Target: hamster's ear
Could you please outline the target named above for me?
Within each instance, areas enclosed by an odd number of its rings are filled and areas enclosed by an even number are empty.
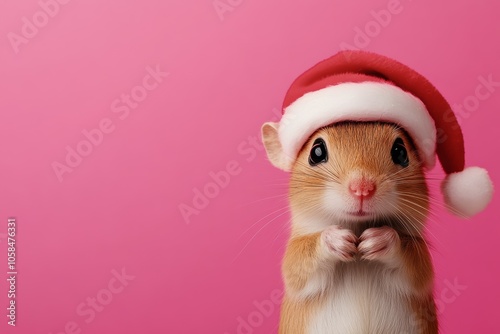
[[[263,125],[261,130],[262,134],[262,138],[268,158],[272,164],[276,167],[285,171],[289,171],[288,160],[285,155],[279,138],[278,130],[279,124],[272,122],[268,122]]]

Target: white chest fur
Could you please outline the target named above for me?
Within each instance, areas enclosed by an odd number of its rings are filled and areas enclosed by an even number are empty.
[[[307,334],[416,334],[420,332],[418,325],[405,297],[409,292],[399,272],[389,270],[381,264],[370,262],[356,262],[340,265],[332,276],[324,278],[329,280],[325,300],[312,316],[307,329]]]

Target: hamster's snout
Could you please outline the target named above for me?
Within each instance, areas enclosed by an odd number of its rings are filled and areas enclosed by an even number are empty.
[[[375,193],[376,189],[376,185],[374,181],[370,179],[362,177],[363,178],[356,178],[350,181],[349,186],[349,190],[351,194],[356,199],[362,200],[371,198]]]
[[[376,182],[375,179],[363,173],[353,173],[347,183],[347,196],[345,199],[346,207],[351,207],[346,212],[349,216],[362,217],[366,217],[372,215],[375,208],[372,200],[377,190]]]

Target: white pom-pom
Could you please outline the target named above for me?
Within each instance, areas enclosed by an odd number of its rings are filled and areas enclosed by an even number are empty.
[[[454,173],[447,176],[442,185],[442,190],[446,204],[447,204],[452,212],[460,216],[466,217],[470,217],[484,210],[492,198],[493,192],[493,186],[487,171],[485,169],[477,167],[469,167],[460,172]]]

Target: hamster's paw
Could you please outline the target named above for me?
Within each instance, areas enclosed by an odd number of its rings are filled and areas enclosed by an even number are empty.
[[[357,253],[356,242],[357,244],[357,238],[355,234],[350,230],[346,229],[342,229],[336,226],[331,226],[322,232],[321,237],[321,243],[327,254],[332,256],[337,259],[346,262],[354,260]]]
[[[358,246],[358,250],[361,256],[361,259],[368,260],[372,260],[389,261],[394,259],[397,255],[401,246],[401,242],[398,233],[394,229],[387,226],[382,227],[366,229],[360,237],[360,242]]]

